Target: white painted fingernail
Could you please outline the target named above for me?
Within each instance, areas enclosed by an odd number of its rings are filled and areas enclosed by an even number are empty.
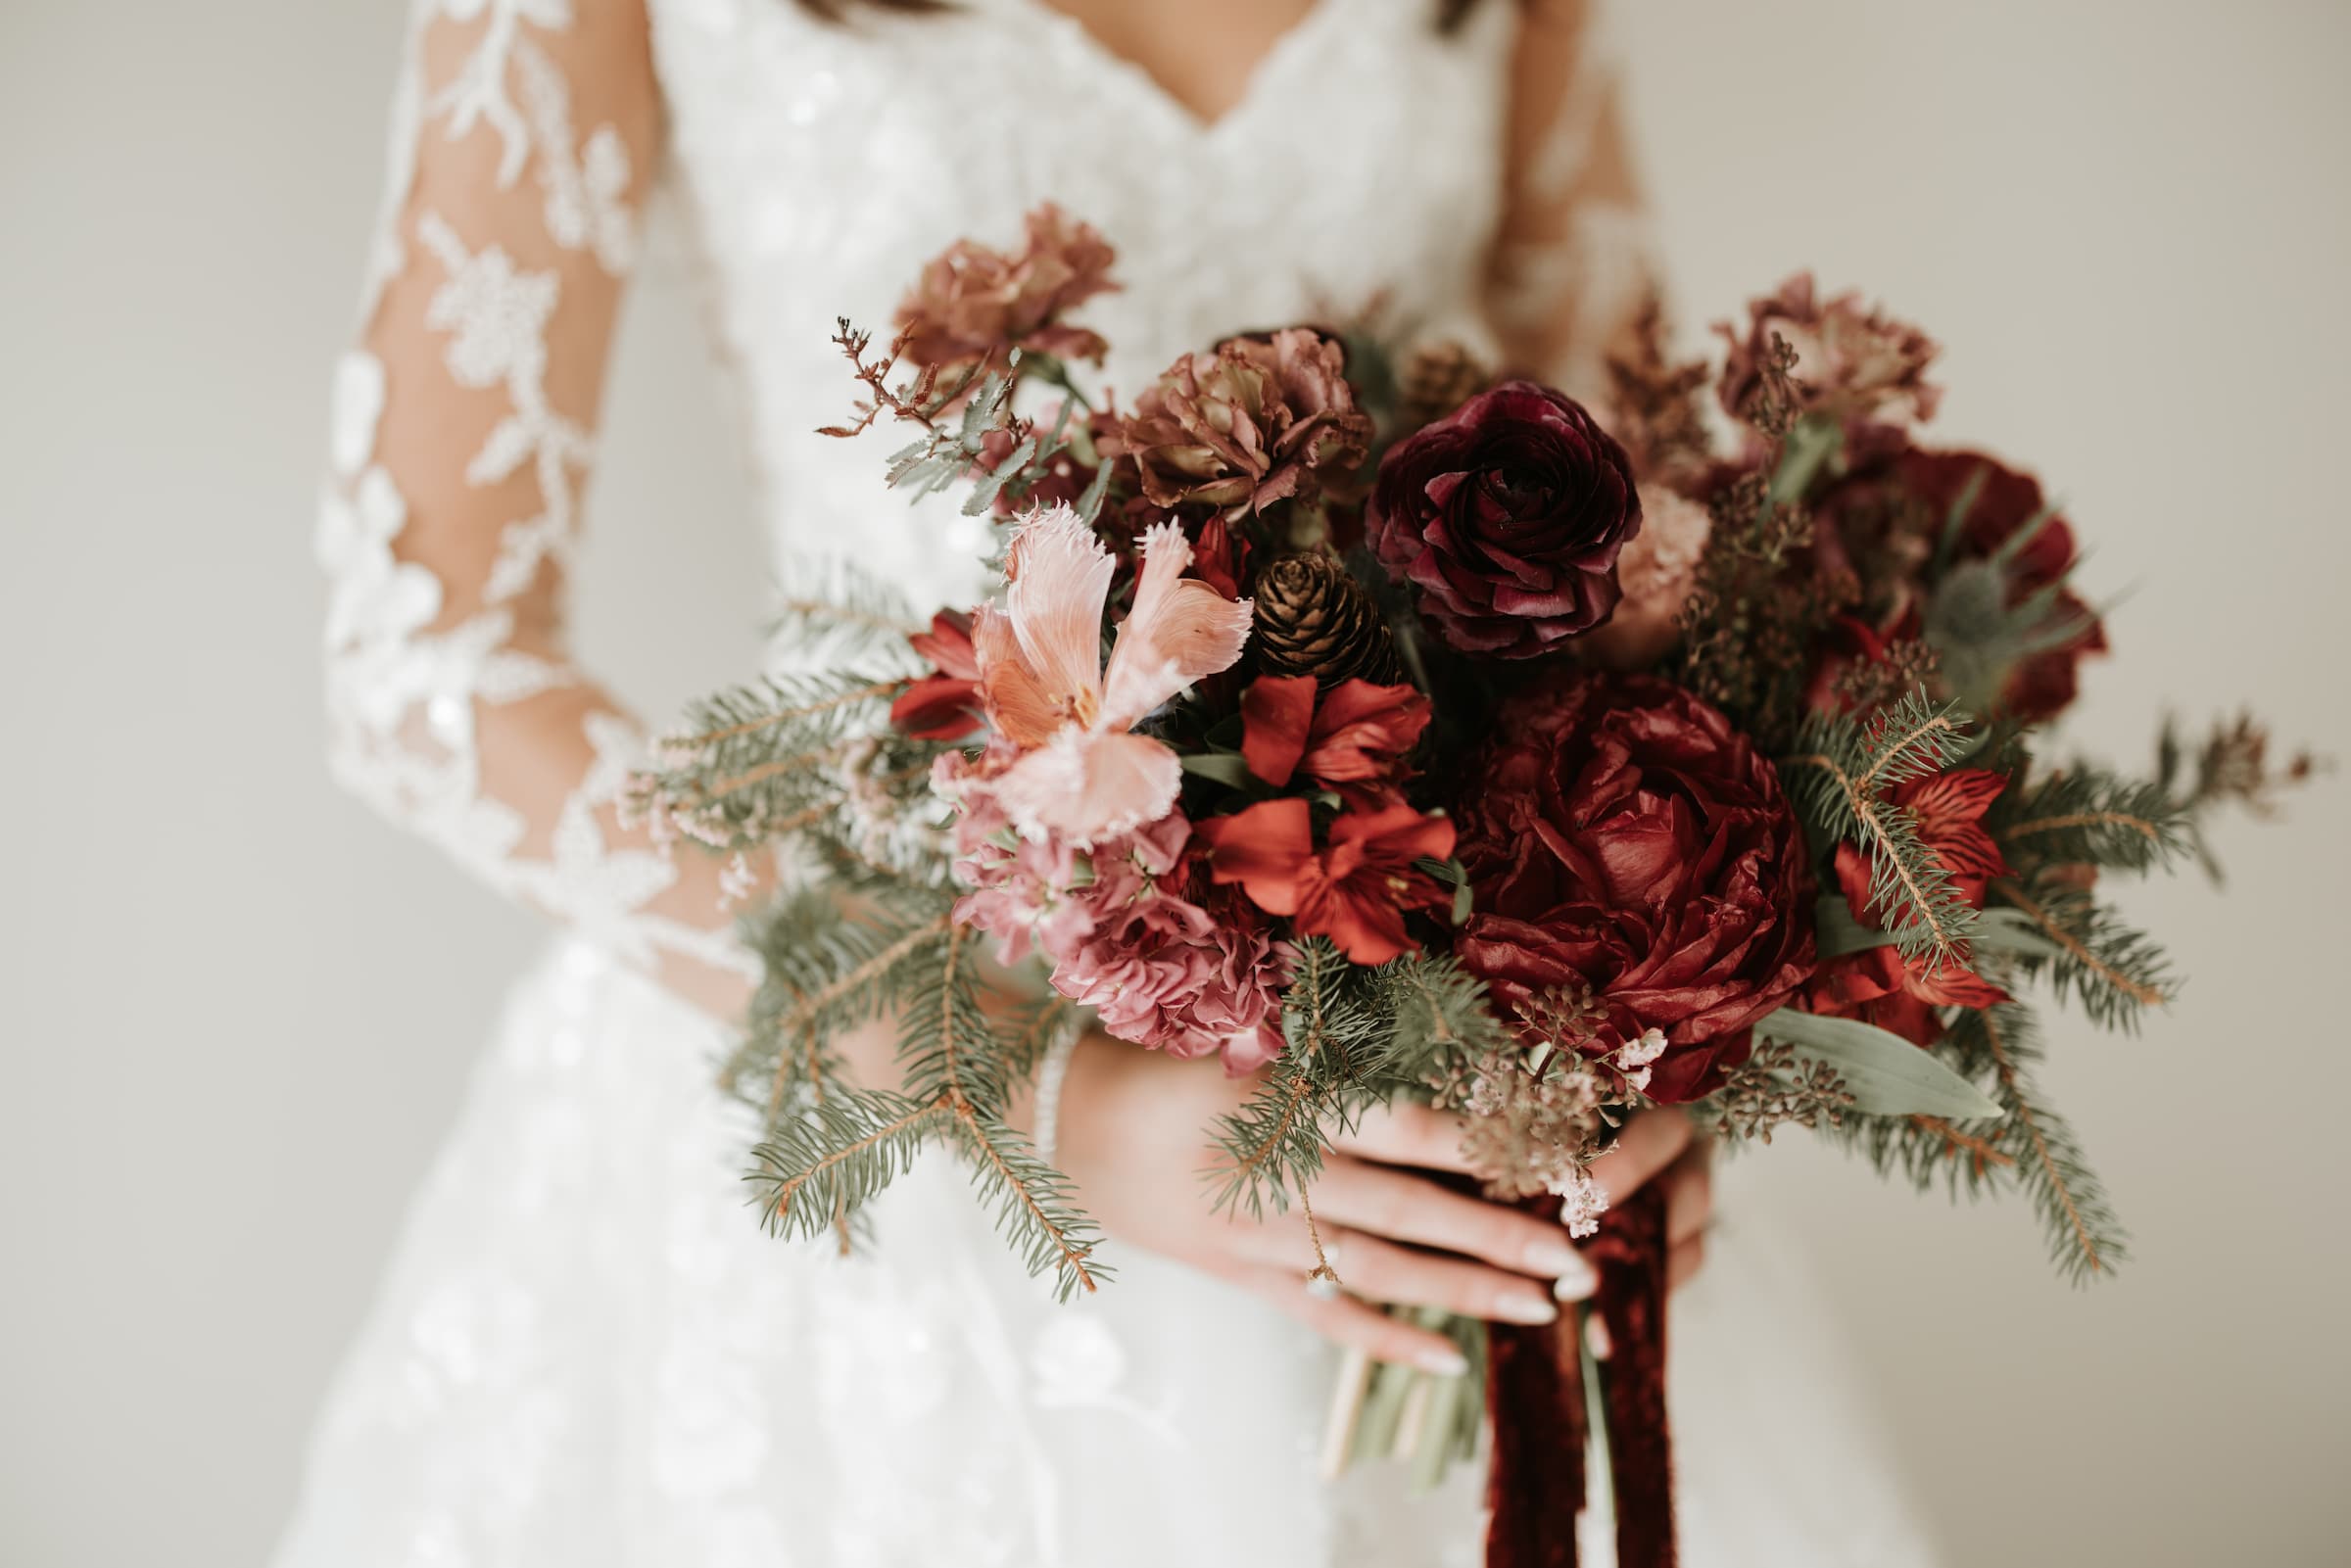
[[[1565,1241],[1536,1243],[1528,1248],[1525,1255],[1527,1268],[1538,1274],[1557,1279],[1589,1267]]]
[[[1416,1358],[1416,1363],[1422,1370],[1438,1376],[1457,1377],[1464,1375],[1468,1370],[1467,1358],[1457,1349],[1449,1347],[1422,1352]]]
[[[1598,1283],[1596,1275],[1590,1265],[1577,1259],[1573,1268],[1560,1274],[1554,1287],[1554,1297],[1562,1302],[1580,1302],[1588,1299],[1596,1293]]]
[[[1499,1299],[1495,1305],[1495,1314],[1502,1320],[1519,1324],[1534,1325],[1548,1324],[1556,1320],[1559,1312],[1554,1302],[1537,1295],[1512,1294]]]

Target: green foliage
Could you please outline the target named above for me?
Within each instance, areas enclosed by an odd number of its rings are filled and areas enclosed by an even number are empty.
[[[837,670],[820,674],[780,674],[719,692],[692,706],[685,731],[657,741],[651,765],[633,782],[633,798],[641,805],[651,804],[695,839],[722,851],[758,848],[815,822],[840,799],[840,785],[833,768],[850,743],[874,732],[881,712],[905,685],[904,677]]]
[[[752,1149],[753,1167],[744,1178],[755,1190],[769,1233],[788,1238],[813,1238],[841,1225],[893,1179],[910,1168],[930,1136],[949,1115],[938,1103],[882,1091],[853,1091],[837,1095],[770,1127],[767,1137]]]
[[[2145,1009],[2165,1004],[2177,990],[2167,955],[2148,934],[2128,924],[2078,882],[2050,876],[2027,883],[1997,882],[1992,890],[2032,923],[2043,941],[2012,948],[2009,960],[2016,973],[2027,977],[2045,977],[2059,1000],[2073,999],[2090,1021],[2103,1027],[2135,1033]]]
[[[2102,767],[2079,765],[2048,775],[2021,789],[2011,786],[1996,802],[1986,823],[2010,864],[2022,871],[2040,864],[2084,865],[2134,873],[2168,870],[2188,847],[2189,818],[2161,781],[2133,779]]]
[[[894,673],[916,667],[907,638],[924,627],[896,585],[848,560],[818,560],[794,564],[782,574],[776,586],[777,607],[768,626],[769,642],[808,669],[849,660]]]
[[[1968,717],[1951,705],[1937,703],[1921,689],[1865,720],[1834,713],[1811,716],[1799,734],[1795,754],[1781,761],[1781,774],[1817,845],[1850,840],[1868,857],[1871,869],[1871,911],[1892,933],[1904,958],[1934,968],[1967,961],[1975,914],[1943,862],[1920,838],[1911,813],[1892,802],[1891,791],[1902,783],[1942,771],[1967,752],[1971,742]]]
[[[1986,1010],[1958,1012],[1951,1024],[1946,1047],[1964,1069],[1972,1064],[2005,1113],[1995,1145],[2014,1163],[2000,1170],[2029,1196],[2039,1212],[2053,1263],[2076,1285],[2112,1272],[2129,1257],[2126,1235],[2068,1123],[2040,1100],[2029,1069],[2042,1059],[2042,1044],[2035,1019],[2022,1004],[2008,1004]]]
[[[1284,1209],[1320,1169],[1331,1130],[1353,1125],[1367,1108],[1412,1090],[1427,1088],[1508,1038],[1488,1004],[1483,984],[1448,957],[1409,953],[1373,970],[1354,965],[1325,937],[1302,942],[1284,1009],[1285,1052],[1267,1069],[1261,1087],[1241,1109],[1223,1119],[1219,1127],[1218,1207],[1261,1215],[1269,1203]]]
[[[1909,1041],[1861,1021],[1809,1014],[1782,1007],[1755,1022],[1757,1039],[1782,1041],[1796,1048],[1800,1061],[1831,1067],[1857,1111],[1876,1116],[1927,1116],[1969,1119],[1999,1116],[1999,1107],[1971,1082]]]

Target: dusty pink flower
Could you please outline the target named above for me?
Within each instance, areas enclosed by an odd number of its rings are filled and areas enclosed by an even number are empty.
[[[1178,810],[1082,852],[1062,839],[1018,837],[998,801],[989,760],[949,753],[936,773],[940,790],[958,803],[956,876],[973,889],[955,905],[957,922],[996,936],[1000,959],[1011,964],[1035,950],[1051,965],[1051,982],[1060,993],[1094,1009],[1103,1027],[1116,1037],[1188,1057],[1221,1052],[1230,1071],[1252,1071],[1282,1049],[1279,991],[1289,978],[1290,950],[1246,907],[1205,907],[1191,896],[1199,880],[1196,858],[1188,853],[1191,826]],[[1203,895],[1219,905],[1232,903],[1212,889]]]
[[[1106,664],[1099,650],[1115,559],[1071,508],[1057,505],[1032,511],[1010,546],[1005,595],[979,610],[973,633],[983,701],[997,735],[1021,753],[995,774],[992,788],[1009,821],[1026,836],[1051,835],[1080,848],[1158,819],[1174,807],[1181,782],[1177,755],[1160,740],[1130,733],[1134,724],[1191,683],[1230,666],[1239,656],[1251,625],[1251,601],[1229,599],[1205,583],[1182,578],[1192,549],[1176,524],[1158,524],[1145,532],[1133,599]]]
[[[1046,203],[1028,214],[1025,248],[1015,256],[963,239],[929,263],[898,309],[899,327],[907,336],[906,356],[918,364],[950,365],[978,361],[1002,362],[1011,351],[1099,361],[1108,347],[1097,333],[1063,322],[1062,314],[1085,300],[1118,287],[1108,276],[1115,253],[1099,232]]]
[[[1802,410],[1835,416],[1855,437],[1930,419],[1939,404],[1942,390],[1925,379],[1926,370],[1940,350],[1922,331],[1864,304],[1858,293],[1848,292],[1822,301],[1809,272],[1793,276],[1773,295],[1751,301],[1748,334],[1741,340],[1727,322],[1716,326],[1731,348],[1718,388],[1724,409],[1737,415],[1759,379],[1773,334],[1785,340],[1798,356],[1793,375],[1800,390]]]
[[[1365,457],[1372,427],[1370,419],[1357,407],[1339,342],[1309,328],[1289,328],[1267,335],[1231,337],[1212,350],[1183,356],[1137,399],[1133,412],[1104,439],[1104,451],[1133,460],[1144,496],[1157,506],[1212,505],[1233,516],[1262,511],[1282,500],[1313,506],[1329,484],[1345,485]]]
[[[1710,536],[1710,516],[1703,506],[1672,491],[1656,488],[1643,491],[1643,528],[1625,545],[1616,561],[1622,595],[1610,620],[1587,633],[1576,648],[1591,663],[1618,671],[1647,667],[1671,649],[1678,638],[1677,619],[1692,591]]]

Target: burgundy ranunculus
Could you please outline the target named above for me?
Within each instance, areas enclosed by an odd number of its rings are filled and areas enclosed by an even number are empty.
[[[1372,548],[1392,576],[1416,587],[1419,609],[1448,643],[1463,652],[1506,659],[1538,656],[1607,620],[1620,597],[1615,568],[1619,551],[1641,529],[1641,504],[1626,454],[1580,404],[1551,389],[1523,380],[1500,384],[1394,447],[1382,460],[1366,524]]]
[[[1469,872],[1475,907],[1453,951],[1522,1021],[1526,1037],[1561,1040],[1596,1058],[1614,1054],[1654,1027],[1667,1042],[1647,1090],[1656,1100],[1681,1103],[1710,1092],[1750,1052],[1750,1024],[1787,1001],[1814,973],[1813,893],[1803,837],[1768,760],[1717,711],[1661,678],[1561,672],[1506,703],[1458,811],[1458,855]]]

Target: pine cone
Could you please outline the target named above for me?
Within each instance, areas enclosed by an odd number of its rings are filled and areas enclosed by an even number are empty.
[[[1255,584],[1255,650],[1263,673],[1285,676],[1314,675],[1324,689],[1358,678],[1381,685],[1398,685],[1403,678],[1389,628],[1372,598],[1334,556],[1319,551],[1278,556],[1259,572]]]
[[[1460,343],[1450,340],[1418,346],[1406,360],[1398,379],[1399,414],[1403,433],[1415,431],[1454,411],[1488,385],[1491,373]]]

